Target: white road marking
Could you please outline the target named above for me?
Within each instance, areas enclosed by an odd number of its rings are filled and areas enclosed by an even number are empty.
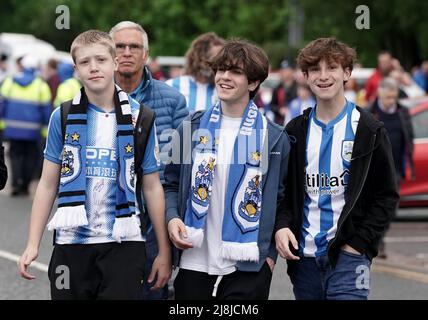
[[[426,253],[417,253],[416,256],[417,259],[428,259],[428,254]]]
[[[386,266],[377,264],[376,264],[372,266],[372,271],[376,273],[385,273],[399,278],[416,281],[422,283],[428,284],[428,274],[421,273],[419,272],[411,271],[399,268]]]
[[[0,258],[3,258],[16,263],[19,261],[20,256],[14,254],[3,250],[0,250]],[[33,261],[30,266],[30,268],[33,268],[43,272],[48,272],[48,265],[44,264],[39,262]]]
[[[411,237],[411,236],[409,237],[385,237],[384,240],[385,243],[400,243],[404,242],[408,243],[419,242],[428,242],[428,237],[426,236],[417,236]]]

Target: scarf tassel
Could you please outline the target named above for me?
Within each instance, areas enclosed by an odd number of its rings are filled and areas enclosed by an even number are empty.
[[[141,234],[139,216],[134,214],[128,217],[116,217],[113,227],[112,237],[118,242],[120,243],[123,238],[130,238],[135,237]]]
[[[221,252],[221,256],[226,259],[237,261],[251,261],[258,262],[259,258],[259,249],[256,242],[250,243],[242,243],[222,242]]]
[[[81,205],[73,207],[59,207],[51,220],[47,226],[48,230],[51,231],[55,229],[64,228],[68,228],[77,227],[81,226],[88,225],[88,222],[86,212],[84,205]]]

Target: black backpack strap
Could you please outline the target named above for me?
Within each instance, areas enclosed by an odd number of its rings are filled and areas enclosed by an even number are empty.
[[[194,112],[191,117],[191,120],[197,120],[195,119],[202,117],[206,110],[200,110],[195,112]]]
[[[135,195],[140,212],[140,217],[142,234],[145,235],[147,234],[147,226],[149,222],[148,216],[142,203],[142,185],[143,171],[142,166],[145,152],[150,133],[154,124],[155,118],[155,113],[151,109],[147,107],[140,103],[140,109],[134,131],[134,155],[136,179]]]
[[[72,104],[72,100],[70,100],[60,104],[59,109],[60,107],[60,117],[62,138],[62,142],[64,143],[66,131],[66,127],[67,117]],[[56,231],[57,230],[54,230],[53,235],[53,245],[55,245]]]
[[[64,143],[65,138],[65,134],[67,118],[68,114],[72,104],[72,100],[70,100],[60,104],[61,123],[61,129],[63,141]]]

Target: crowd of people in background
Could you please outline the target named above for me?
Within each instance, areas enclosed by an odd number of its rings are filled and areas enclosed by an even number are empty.
[[[72,63],[49,59],[43,66],[29,54],[16,59],[18,74],[8,75],[6,67],[7,55],[2,54],[0,64],[1,103],[0,108],[0,137],[10,142],[9,156],[15,160],[11,162],[12,195],[27,195],[31,179],[40,177],[42,153],[45,142],[46,130],[50,113],[63,102],[72,99],[81,86],[79,80],[75,77]],[[185,55],[186,63],[183,67],[178,66],[166,67],[159,65],[156,58],[146,57],[145,63],[154,80],[164,81],[184,95],[188,111],[192,113],[200,109],[205,109],[216,102],[217,98],[213,83],[213,75],[207,63],[220,49],[225,41],[212,31],[201,35],[194,39]],[[364,108],[372,108],[377,102],[379,84],[382,79],[389,78],[396,82],[398,90],[398,99],[423,95],[428,93],[428,60],[423,61],[420,65],[407,72],[398,60],[385,50],[378,54],[376,67],[372,75],[363,83],[352,77],[345,85],[345,98]],[[283,59],[278,70],[279,82],[266,99],[262,90],[253,98],[256,104],[268,118],[280,125],[284,126],[291,120],[302,113],[307,108],[315,106],[315,99],[305,81],[302,73],[290,59]],[[36,166],[25,161],[28,157],[38,160]],[[12,107],[13,103],[21,103],[24,99],[28,104]],[[28,107],[35,104],[38,108]],[[356,68],[362,68],[357,63]]]
[[[396,82],[399,90],[399,94],[398,99],[422,96],[428,93],[428,61],[423,61],[420,67],[414,67],[409,73],[404,69],[399,60],[395,58],[388,51],[383,51],[378,54],[377,66],[371,76],[367,79],[359,79],[352,77],[345,83],[345,97],[349,100],[364,108],[372,106],[378,95],[377,90],[380,82],[383,78],[390,77]],[[264,108],[269,118],[278,124],[285,125],[293,118],[303,113],[304,109],[315,106],[313,95],[309,90],[305,90],[306,84],[300,69],[295,67],[289,60],[283,60],[277,73],[280,79],[279,83],[273,90],[271,98],[266,101],[261,101],[258,106]],[[364,67],[356,63],[356,69]]]
[[[1,88],[0,103],[0,137],[10,143],[9,154],[11,158],[12,195],[27,195],[31,180],[40,176],[43,150],[45,143],[46,130],[50,113],[63,102],[72,99],[81,86],[75,75],[73,63],[49,59],[43,66],[30,54],[16,59],[18,74],[11,75],[7,73],[7,55],[2,53],[0,63],[0,82]],[[185,66],[176,66],[166,67],[159,64],[156,58],[147,56],[143,62],[151,73],[153,79],[164,82],[184,95],[188,112],[192,113],[200,109],[205,109],[217,102],[217,95],[213,83],[213,75],[208,63],[224,44],[224,40],[212,31],[201,35],[194,39],[185,55],[186,61]],[[386,77],[395,82],[398,89],[398,99],[423,95],[428,93],[428,59],[408,72],[404,69],[399,60],[386,51],[380,51],[377,58],[377,66],[371,76],[364,83],[352,77],[345,84],[345,98],[364,108],[372,109],[377,103],[379,83]],[[315,99],[306,82],[300,69],[296,67],[291,59],[286,58],[280,64],[280,68],[273,72],[279,75],[279,82],[266,97],[261,89],[254,98],[255,103],[268,118],[283,127],[307,108],[315,106]],[[35,164],[24,160],[29,158],[38,159]],[[361,68],[361,64],[356,64],[356,68]]]
[[[126,20],[113,27],[109,35],[97,31],[93,37],[104,37],[108,47],[101,41],[98,48],[105,53],[110,64],[111,82],[121,87],[120,91],[111,85],[111,90],[120,97],[121,90],[137,102],[149,107],[156,115],[155,130],[158,142],[151,145],[160,159],[152,159],[156,164],[156,184],[166,190],[167,203],[170,207],[167,215],[169,236],[177,248],[182,249],[187,243],[178,236],[184,229],[184,224],[197,229],[198,223],[184,219],[186,212],[179,212],[176,201],[179,195],[188,203],[187,195],[176,194],[179,182],[184,184],[182,172],[191,175],[190,167],[165,167],[163,147],[171,142],[161,137],[167,131],[179,130],[184,118],[189,117],[194,123],[211,130],[215,128],[210,117],[200,115],[199,111],[210,110],[215,118],[216,106],[221,100],[225,109],[233,120],[235,101],[228,90],[234,90],[234,83],[228,82],[229,76],[244,89],[239,92],[239,107],[245,115],[257,114],[257,128],[270,127],[271,132],[276,130],[283,143],[278,150],[289,148],[283,129],[294,119],[304,114],[308,115],[322,99],[323,92],[309,81],[307,77],[326,72],[327,64],[342,63],[324,60],[308,66],[310,59],[301,56],[298,68],[289,57],[282,61],[278,73],[280,80],[268,100],[258,88],[268,75],[268,60],[263,51],[247,42],[228,42],[213,32],[203,34],[194,39],[185,55],[185,68],[164,70],[155,58],[149,59],[149,46],[147,34],[140,25]],[[44,151],[46,156],[48,131],[61,139],[59,128],[59,115],[55,117],[57,132],[49,127],[55,109],[74,98],[73,105],[84,104],[83,100],[76,102],[75,98],[84,99],[78,94],[84,79],[78,79],[74,73],[86,75],[83,61],[78,67],[71,63],[50,59],[42,67],[34,56],[27,54],[16,61],[18,72],[9,76],[4,68],[7,56],[0,56],[0,171],[6,172],[2,143],[2,139],[8,142],[8,153],[10,161],[11,196],[25,196],[30,194],[30,183],[41,176]],[[410,166],[413,180],[413,130],[408,111],[399,103],[399,99],[428,93],[428,60],[409,74],[389,52],[379,52],[376,69],[364,84],[350,76],[351,67],[344,65],[335,68],[344,71],[339,90],[343,95],[348,117],[355,115],[358,106],[371,112],[376,119],[383,122],[392,147],[393,164],[397,173],[396,187],[405,175],[405,166]],[[145,248],[144,299],[167,299],[169,295],[166,282],[170,275],[169,246],[166,231],[161,228],[165,221],[155,219],[147,232]],[[216,282],[227,280],[236,285],[236,280],[220,273],[216,279],[194,267],[195,262],[207,258],[194,249],[194,255],[183,254],[180,267],[188,266],[194,273],[179,273],[181,281],[199,283],[201,295],[217,295]],[[256,269],[264,268],[263,283],[269,283],[275,257],[267,256],[265,265],[261,264]],[[250,62],[241,57],[237,66],[234,60],[236,52],[242,52],[242,48],[251,52],[254,62]],[[242,287],[245,283],[245,272],[255,270],[252,264],[236,264],[236,270],[245,270],[239,281]],[[179,297],[193,297],[177,280],[175,289]],[[280,241],[287,244],[295,237],[284,229]],[[235,270],[235,262],[231,263],[216,256],[215,263],[221,263]],[[269,236],[263,245],[267,255],[272,231],[262,230]],[[277,171],[271,169],[272,176],[286,178],[278,166]],[[60,162],[61,146],[55,147],[55,160]],[[385,258],[384,244],[380,240],[379,256]],[[263,116],[280,126],[271,127],[263,121]],[[272,229],[276,207],[265,208],[272,216]],[[80,45],[84,48],[93,46],[82,37]],[[2,172],[0,188],[4,187],[7,174]],[[258,188],[260,174],[256,180],[246,181]],[[260,70],[257,78],[251,78],[257,66]],[[154,211],[154,199],[145,204]],[[236,239],[237,248],[247,239]],[[228,197],[222,184],[221,197]],[[251,156],[258,161],[259,149]],[[236,129],[241,122],[227,124]],[[267,298],[269,291],[267,286],[262,298]],[[233,253],[249,254],[234,248]],[[277,230],[289,228],[285,223]],[[66,121],[74,122],[73,114]],[[89,112],[100,113],[95,107]],[[229,152],[235,146],[229,142]],[[284,251],[281,256],[293,256]],[[133,113],[137,112],[138,106],[133,106]],[[201,210],[196,206],[187,210]],[[217,83],[225,74],[222,84]],[[332,106],[324,105],[327,111]],[[59,240],[64,235],[58,232]],[[82,57],[86,51],[80,49]],[[111,51],[115,51],[115,57],[111,56]],[[330,87],[336,84],[322,84]],[[194,272],[203,272],[203,276]]]

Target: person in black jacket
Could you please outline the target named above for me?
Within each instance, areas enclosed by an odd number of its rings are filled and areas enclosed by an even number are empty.
[[[0,190],[2,190],[5,186],[7,179],[7,168],[5,164],[4,153],[4,146],[3,148],[1,137],[0,138]]]
[[[292,100],[298,97],[297,92],[298,85],[294,77],[294,69],[286,59],[281,62],[281,67],[280,71],[281,81],[274,89],[272,93],[272,98],[270,104],[270,110],[275,114],[274,122],[282,126]]]
[[[399,93],[399,86],[395,79],[388,77],[381,80],[378,90],[378,97],[369,109],[376,119],[383,122],[391,142],[394,164],[396,172],[397,184],[399,186],[401,181],[406,175],[406,167],[409,166],[410,170],[410,179],[415,180],[415,170],[413,156],[414,145],[413,141],[414,137],[414,133],[412,124],[408,109],[398,103]],[[379,253],[378,257],[382,258],[386,258],[385,244],[382,240],[379,247]]]
[[[369,282],[371,261],[377,254],[378,244],[389,224],[399,198],[396,188],[395,171],[390,142],[385,127],[366,111],[344,99],[344,84],[350,77],[356,56],[355,50],[333,38],[321,38],[312,42],[300,51],[297,61],[317,101],[317,105],[291,121],[286,128],[292,142],[284,199],[279,203],[274,233],[277,249],[280,255],[288,260],[288,270],[296,299],[367,299],[369,292]]]

